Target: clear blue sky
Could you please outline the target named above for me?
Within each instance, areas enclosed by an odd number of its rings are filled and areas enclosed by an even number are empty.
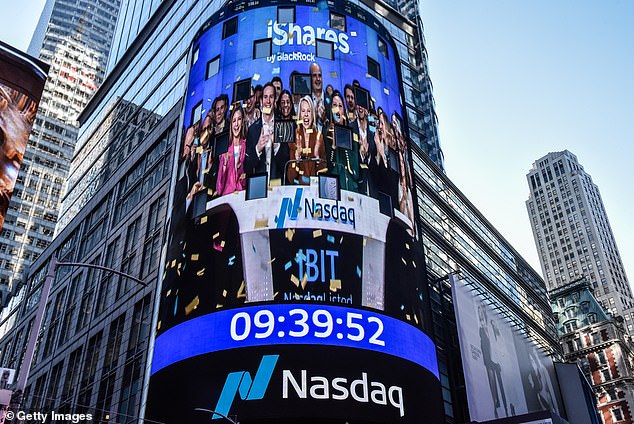
[[[521,254],[541,273],[525,205],[529,193],[525,176],[534,161],[549,152],[567,149],[574,153],[598,186],[630,281],[634,281],[634,226],[630,221],[634,213],[634,42],[634,1],[542,0],[518,1],[422,0],[422,11],[432,80],[447,173],[453,181]]]
[[[629,279],[634,279],[634,227],[629,221],[634,212],[633,198],[634,142],[634,1],[546,0],[515,1],[455,0],[423,0],[421,5],[442,143],[448,175],[513,246],[541,273],[524,203],[528,195],[525,175],[534,161],[549,152],[567,149],[575,153],[600,189]],[[0,29],[0,39],[22,50],[26,50],[45,0],[0,0],[0,9],[6,18]]]

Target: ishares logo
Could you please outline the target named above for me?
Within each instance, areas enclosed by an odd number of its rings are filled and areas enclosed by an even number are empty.
[[[268,23],[267,32],[267,37],[272,39],[274,44],[280,46],[288,44],[291,45],[314,45],[316,39],[330,41],[334,43],[334,48],[342,53],[346,54],[350,52],[350,48],[348,42],[349,36],[344,32],[332,29],[328,29],[320,27],[315,28],[309,25],[301,26],[291,23],[279,23],[277,21]]]
[[[233,372],[228,375],[224,385],[215,409],[219,414],[214,414],[211,419],[217,419],[222,418],[220,414],[224,416],[228,415],[237,392],[242,400],[259,400],[263,398],[265,394],[278,359],[280,355],[265,355],[262,359],[254,378],[253,379],[248,371],[243,371]]]

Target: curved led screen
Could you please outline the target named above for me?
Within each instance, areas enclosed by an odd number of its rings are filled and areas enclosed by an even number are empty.
[[[415,238],[411,169],[401,98],[398,52],[389,33],[374,17],[348,2],[324,4],[277,3],[273,6],[238,3],[217,13],[201,30],[192,45],[189,76],[172,209],[146,417],[163,422],[206,422],[236,415],[241,423],[291,420],[405,422],[440,422],[442,415],[435,347],[425,332],[427,309],[425,266],[421,245]],[[178,398],[180,412],[166,411],[165,404]]]

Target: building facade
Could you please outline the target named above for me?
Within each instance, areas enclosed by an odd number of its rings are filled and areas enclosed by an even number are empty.
[[[53,238],[60,205],[78,133],[78,116],[102,81],[120,4],[119,0],[91,2],[49,0],[46,4],[29,48],[33,55],[50,65],[50,71],[23,163],[18,176],[14,193],[0,237],[0,284],[12,288],[19,283],[24,283],[23,277],[31,262],[37,258]]]
[[[597,400],[599,412],[604,424],[633,423],[632,407],[634,400],[634,352],[631,338],[625,330],[622,318],[607,314],[594,296],[592,286],[584,279],[578,279],[551,291],[550,298],[565,358],[569,362],[577,362],[593,387]]]
[[[137,422],[144,412],[144,393],[149,383],[152,318],[158,316],[160,247],[166,238],[169,188],[176,181],[175,147],[183,135],[181,112],[186,94],[191,42],[205,22],[224,5],[219,1],[203,2],[171,1],[153,2],[148,10],[140,0],[126,3],[127,16],[117,24],[116,51],[108,66],[109,75],[80,116],[79,139],[58,224],[56,238],[32,266],[26,283],[17,291],[0,319],[0,359],[4,367],[19,368],[49,259],[55,255],[59,260],[89,262],[109,266],[151,282],[147,289],[106,273],[79,269],[61,269],[57,274],[22,405],[32,410],[44,407],[72,412],[92,412],[102,422]],[[356,8],[370,15],[389,31],[400,57],[404,114],[408,122],[415,206],[415,233],[424,252],[429,314],[425,322],[426,330],[435,344],[445,423],[470,422],[469,410],[449,275],[458,275],[478,300],[496,310],[529,344],[551,358],[559,359],[560,352],[543,281],[477,210],[444,173],[420,21],[411,1],[393,4],[371,1],[352,1]],[[229,6],[239,8],[242,3],[233,1]]]
[[[632,318],[630,310],[634,304],[632,293],[598,188],[592,181],[591,177],[579,163],[576,156],[567,150],[548,154],[536,161],[527,176],[529,188],[529,197],[526,204],[543,273],[549,290],[553,290],[581,277],[585,277],[591,284],[597,299],[606,311],[615,316],[619,315],[625,318],[628,331],[632,330]]]

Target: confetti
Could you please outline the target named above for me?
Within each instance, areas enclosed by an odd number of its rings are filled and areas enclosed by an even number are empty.
[[[300,282],[298,278],[293,274],[290,279],[293,284],[297,287],[299,287]]]
[[[268,225],[268,219],[266,218],[262,218],[260,219],[256,219],[254,224],[254,228],[266,228]],[[253,245],[253,249],[255,253],[255,245]]]
[[[390,93],[389,89],[386,87],[385,86],[383,90],[386,95],[389,95]]]
[[[228,261],[228,266],[230,266],[234,265],[234,263],[236,258],[235,254],[234,256],[230,257]]]
[[[176,265],[176,260],[174,259],[171,263],[171,268],[174,268]]]
[[[199,298],[197,295],[185,308],[185,315],[189,315],[192,311],[196,309],[199,303]]]
[[[360,278],[361,278],[361,270],[359,266],[356,267],[357,276]]]
[[[414,320],[416,323],[417,325],[419,322],[417,316],[418,315],[414,315]]]
[[[216,310],[217,309],[221,308],[225,305],[221,304],[217,304],[216,306]]]
[[[405,246],[407,250],[410,250],[410,247],[409,243],[405,243]]]
[[[308,274],[304,274],[304,275],[301,282],[301,286],[304,291],[307,283],[308,278]]]
[[[256,73],[255,73],[252,78],[255,81],[259,81],[260,78],[260,74]]]
[[[236,297],[239,298],[246,298],[245,284],[244,280],[243,280],[239,289]]]
[[[291,268],[292,264],[292,261],[288,261],[285,265],[284,267],[285,271]]]
[[[295,229],[287,229],[285,232],[285,237],[286,237],[288,241],[292,242],[295,233]]]
[[[410,314],[406,314],[406,319],[409,321],[411,321],[411,318]]]
[[[275,262],[276,261],[276,257],[275,257],[269,261],[268,260],[268,264],[271,264]]]
[[[402,261],[404,265],[407,265],[407,263],[405,259],[401,257],[401,261]]]
[[[322,236],[322,230],[318,229],[320,230],[314,230],[313,233],[313,238],[317,238]]]
[[[364,169],[368,169],[368,165],[367,165],[363,163],[361,163],[360,166],[360,168]]]
[[[191,256],[191,260],[194,261],[198,261],[199,259],[199,254],[192,254]]]
[[[171,289],[167,291],[166,296],[167,297],[169,297],[171,293]]]
[[[357,32],[355,31],[351,31],[350,34],[352,37],[356,37],[357,36]]]
[[[334,292],[335,292],[340,289],[341,289],[341,280],[337,279],[331,279],[330,282],[330,290]]]
[[[269,107],[265,107],[263,108],[262,109],[262,113],[264,113],[266,115],[270,115],[272,111],[273,110]]]
[[[208,217],[206,216],[202,216],[204,217],[201,217],[200,223],[203,224],[204,224],[208,221]]]
[[[312,128],[308,128],[307,130],[306,128],[306,132],[307,134],[311,134],[313,133],[313,129]]]
[[[342,236],[339,241],[339,244],[343,244],[344,236]]]
[[[334,78],[338,78],[338,75],[336,71],[332,71],[330,74],[331,77]]]
[[[160,330],[161,326],[161,323],[163,322],[159,321],[157,325],[157,330]]]
[[[356,116],[355,115],[353,112],[348,112],[348,117],[350,121],[354,120]],[[358,141],[358,137],[356,133],[353,134],[353,139],[356,141]]]
[[[205,268],[200,269],[197,273],[196,272],[197,276],[203,276],[205,272]]]
[[[327,241],[331,243],[332,244],[336,243],[335,242],[335,240],[334,236],[330,235],[327,236]]]
[[[178,297],[176,297],[174,305],[173,314],[175,316],[176,316],[178,307]]]
[[[274,299],[278,296],[279,292],[275,292],[273,297]]]
[[[414,261],[412,261],[412,264],[414,268],[417,268],[416,262]]]
[[[366,247],[367,241],[367,240],[365,237],[363,240],[363,247]]]
[[[278,178],[279,179],[271,179],[270,182],[270,186],[273,187],[277,187],[282,185],[282,180]]]
[[[222,296],[226,298],[227,296],[227,290],[225,290],[227,289],[223,290]]]
[[[332,106],[332,112],[333,114],[337,114],[341,111],[340,110],[338,106],[334,106],[333,108]]]

